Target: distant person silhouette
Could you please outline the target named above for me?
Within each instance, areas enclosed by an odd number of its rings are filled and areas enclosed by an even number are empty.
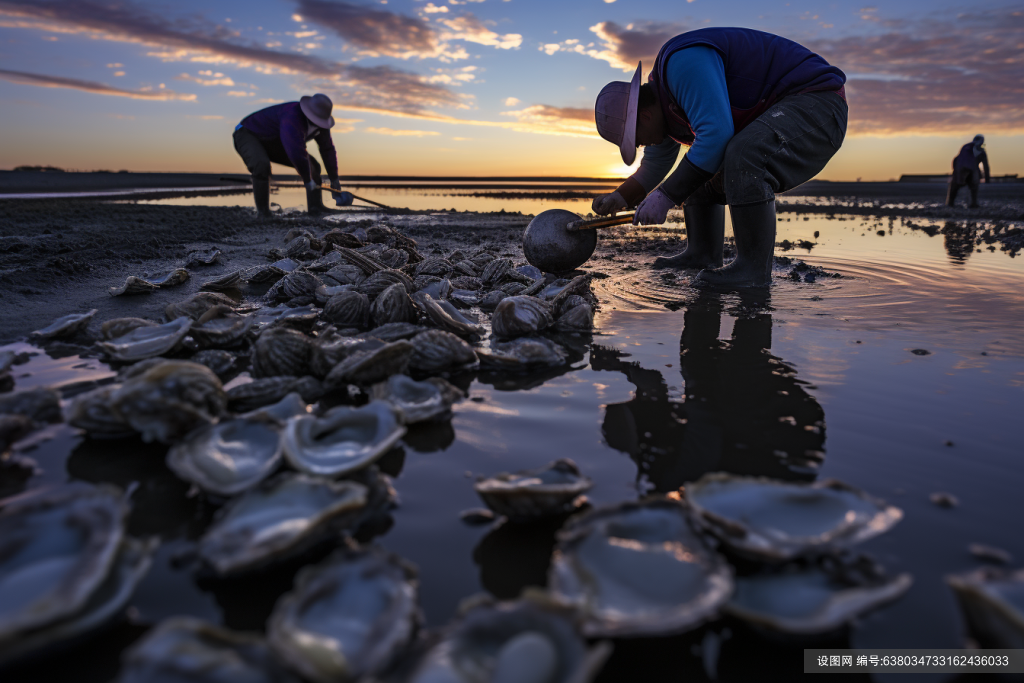
[[[951,207],[955,206],[955,202],[959,189],[965,185],[969,188],[971,196],[970,208],[978,208],[978,193],[980,178],[979,165],[983,166],[985,182],[990,182],[990,169],[986,151],[984,147],[984,136],[979,134],[975,136],[972,142],[964,145],[952,163],[952,175],[950,180],[946,204]]]

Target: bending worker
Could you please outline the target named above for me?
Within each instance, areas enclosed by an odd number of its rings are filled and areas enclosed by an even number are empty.
[[[952,163],[952,170],[947,197],[946,204],[951,207],[955,206],[956,197],[960,188],[967,184],[971,197],[970,208],[980,207],[977,200],[980,180],[979,163],[983,166],[985,183],[990,182],[990,169],[986,151],[984,147],[984,136],[979,134],[974,137],[972,142],[964,145]]]
[[[340,190],[336,151],[330,133],[335,121],[331,115],[333,104],[327,95],[318,94],[311,96],[303,96],[299,101],[273,105],[249,115],[235,128],[233,145],[252,175],[253,191],[257,211],[260,216],[270,216],[269,193],[271,162],[293,167],[300,175],[306,188],[307,208],[310,215],[317,215],[330,212],[323,204],[320,186],[322,182],[320,164],[306,152],[306,143],[312,139],[316,141],[333,189]],[[334,194],[338,206],[352,205],[353,196],[346,192]]]
[[[683,253],[654,262],[656,267],[703,268],[697,279],[717,285],[767,287],[770,283],[776,228],[775,194],[798,186],[819,173],[844,141],[848,115],[843,72],[800,44],[775,35],[743,28],[706,28],[680,34],[662,46],[646,84],[640,85],[640,64],[630,83],[612,82],[605,86],[596,100],[596,126],[602,138],[619,146],[623,161],[630,166],[635,160],[637,146],[646,146],[639,169],[614,192],[594,199],[593,210],[600,216],[637,205],[634,224],[663,224],[669,209],[683,203],[688,245]],[[730,205],[737,252],[737,258],[723,269],[724,205]],[[666,178],[676,161],[680,145],[691,146],[674,172]]]

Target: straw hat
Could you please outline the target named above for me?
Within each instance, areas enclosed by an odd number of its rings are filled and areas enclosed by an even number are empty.
[[[335,122],[331,114],[333,104],[329,97],[323,94],[316,94],[312,96],[304,96],[299,100],[300,108],[309,121],[321,128],[332,128]]]
[[[641,63],[639,63],[630,83],[616,81],[606,85],[598,95],[595,107],[595,117],[597,130],[602,138],[618,146],[623,162],[627,165],[632,165],[636,157],[636,124],[641,75]]]

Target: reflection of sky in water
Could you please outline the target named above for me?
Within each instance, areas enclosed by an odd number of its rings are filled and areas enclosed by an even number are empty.
[[[857,217],[839,220],[781,214],[778,239],[818,241],[811,251],[795,249],[787,254],[845,275],[811,284],[778,279],[768,299],[694,292],[681,280],[643,269],[620,271],[629,260],[590,262],[610,277],[594,281],[603,306],[592,343],[576,339],[576,367],[526,381],[487,375],[458,378],[472,398],[457,405],[450,426],[414,426],[388,466],[402,501],[380,543],[420,566],[420,601],[430,624],[445,623],[461,599],[484,589],[504,598],[543,580],[558,523],[472,527],[459,521],[459,511],[482,505],[472,489],[472,476],[534,467],[569,456],[596,482],[588,497],[596,504],[619,503],[651,490],[668,491],[710,470],[799,479],[837,477],[903,508],[906,517],[895,529],[863,546],[893,572],[910,571],[916,584],[900,601],[864,619],[843,647],[960,647],[962,627],[943,575],[976,567],[965,547],[985,542],[1024,558],[1024,542],[1016,528],[1024,479],[1016,427],[1024,382],[1024,322],[1022,262],[999,252],[950,250],[946,236]],[[86,442],[61,428],[28,454],[43,468],[28,485],[70,478],[138,484],[133,529],[166,540],[155,568],[140,589],[134,604],[147,620],[188,612],[246,628],[258,625],[289,582],[276,579],[234,590],[200,582],[170,561],[200,533],[213,510],[164,468],[161,449],[132,442]],[[609,673],[627,661],[639,680],[663,680],[665,671],[704,670],[689,652],[709,638],[721,640],[720,680],[753,681],[750,661],[799,661],[799,650],[786,651],[741,629],[715,624],[665,643],[639,641],[619,647]],[[42,357],[19,369],[33,373],[25,385],[80,371],[85,379],[104,380],[102,365]],[[962,501],[959,509],[939,509],[927,500],[934,491],[950,491]]]

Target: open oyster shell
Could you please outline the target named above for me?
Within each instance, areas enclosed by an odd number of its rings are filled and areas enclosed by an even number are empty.
[[[554,321],[551,311],[551,306],[545,301],[536,297],[519,295],[507,297],[501,300],[495,309],[491,319],[492,331],[497,337],[508,338],[518,337],[532,334],[550,327]]]
[[[129,509],[116,489],[82,484],[71,484],[53,488],[40,490],[10,502],[0,513],[0,596],[0,649],[4,649],[33,631],[51,626],[80,612],[111,571],[124,536],[124,523]]]
[[[369,384],[381,381],[392,375],[406,371],[415,347],[408,341],[401,340],[384,344],[378,348],[354,351],[335,365],[324,379],[325,386],[333,389],[349,384]]]
[[[297,679],[280,664],[264,640],[257,635],[229,631],[192,617],[175,617],[162,622],[128,650],[123,658],[122,671],[117,683],[226,683],[233,682],[256,683],[299,683]]]
[[[416,602],[418,585],[415,570],[401,559],[378,548],[357,551],[349,550],[340,551],[321,564],[303,569],[297,576],[295,588],[279,600],[268,623],[268,641],[276,653],[294,670],[313,683],[332,683],[364,680],[387,669],[409,645],[416,631],[420,618]]]
[[[339,522],[357,515],[367,504],[367,489],[361,484],[350,481],[332,481],[300,474],[282,474],[232,501],[199,541],[199,556],[220,575],[228,575],[266,566],[293,556],[318,540],[337,531]]]
[[[549,588],[557,600],[576,607],[581,617],[583,634],[588,637],[630,637],[670,635],[687,631],[715,616],[733,591],[732,569],[689,527],[685,507],[672,499],[654,498],[594,510],[572,518],[558,535],[558,543],[549,572]]]
[[[398,421],[390,405],[382,401],[372,401],[366,405],[358,408],[342,406],[331,409],[321,417],[302,416],[289,419],[283,434],[284,456],[295,469],[311,474],[333,477],[355,471],[372,463],[389,450],[407,431]]]
[[[945,580],[954,593],[972,638],[982,647],[1016,649],[1024,648],[1024,569],[1010,571],[998,568],[986,567],[967,573],[948,576]]]
[[[905,573],[891,578],[869,571],[865,573],[855,566],[844,566],[830,556],[823,561],[801,566],[786,566],[781,569],[736,578],[734,595],[726,605],[724,611],[762,630],[792,638],[828,635],[842,628],[856,617],[902,596],[912,584],[911,576]],[[866,558],[861,558],[863,564],[872,565]]]
[[[476,353],[471,345],[454,334],[443,330],[425,330],[411,339],[414,350],[409,362],[409,367],[413,370],[430,373],[456,369],[476,364],[478,359]]]
[[[482,336],[485,332],[484,328],[466,317],[455,308],[450,302],[434,300],[430,295],[422,291],[416,293],[413,297],[416,303],[427,315],[432,322],[442,329],[460,336],[471,336],[475,335]]]
[[[505,516],[514,521],[527,520],[553,515],[563,514],[576,508],[576,499],[592,487],[592,481],[583,475],[571,459],[560,459],[540,468],[513,473],[503,473],[480,479],[475,483],[474,488],[485,504],[496,513]]]
[[[47,339],[71,336],[86,328],[99,309],[93,309],[88,312],[83,314],[74,314],[66,315],[56,319],[49,325],[39,330],[32,332],[31,336]]]
[[[234,495],[254,486],[272,473],[281,461],[282,451],[280,435],[281,425],[271,420],[249,419],[233,419],[201,427],[187,435],[185,439],[172,446],[167,455],[167,466],[184,480],[194,483],[207,492],[227,496]]]
[[[492,340],[489,350],[480,349],[476,352],[482,368],[488,370],[516,373],[527,372],[542,368],[564,366],[567,362],[567,353],[561,346],[549,339],[542,337],[522,337],[505,342]]]
[[[174,349],[190,331],[192,320],[186,317],[180,317],[166,324],[151,326],[140,326],[120,337],[107,341],[100,341],[95,344],[114,360],[125,362],[132,362],[162,355]]]
[[[298,393],[306,402],[313,402],[319,399],[324,393],[323,385],[315,378],[310,376],[299,377],[287,376],[277,376],[257,379],[250,382],[236,385],[227,390],[226,395],[230,409],[235,412],[249,411],[278,402],[291,393]]]
[[[463,392],[442,378],[431,378],[421,382],[415,381],[405,375],[398,374],[390,377],[387,381],[372,386],[369,393],[372,400],[385,400],[398,411],[404,424],[411,424],[442,417],[449,415],[452,404],[463,397]]]
[[[696,523],[720,539],[723,544],[739,555],[762,561],[777,562],[822,551],[830,547],[851,545],[884,533],[902,518],[902,511],[834,479],[811,484],[711,473],[686,486],[685,493]]]
[[[235,313],[233,309],[223,306],[217,306],[207,312],[191,325],[189,332],[201,348],[226,348],[236,346],[245,341],[255,321],[255,316],[242,316]]]
[[[468,598],[460,608],[460,614],[455,623],[445,629],[443,639],[426,652],[406,682],[411,683],[475,683],[479,681],[504,682],[587,683],[595,678],[611,651],[611,645],[603,641],[590,649],[574,629],[572,611],[553,603],[543,592],[529,590],[516,602],[496,602],[486,597]]]
[[[109,341],[125,335],[141,327],[157,327],[159,323],[140,318],[132,317],[109,319],[101,325],[100,336],[105,340]]]

